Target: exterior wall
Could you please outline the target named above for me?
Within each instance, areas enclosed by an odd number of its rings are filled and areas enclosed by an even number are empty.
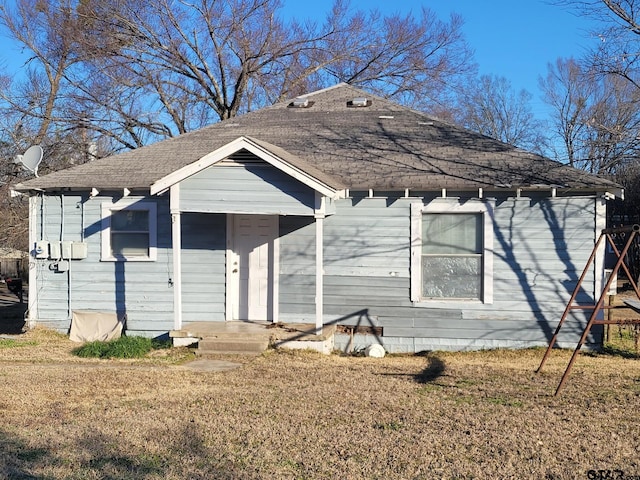
[[[383,327],[383,337],[359,337],[363,344],[381,342],[388,351],[417,351],[435,349],[467,349],[546,345],[552,334],[590,254],[595,240],[597,198],[497,198],[494,209],[493,278],[494,299],[490,304],[475,302],[424,302],[414,305],[410,300],[410,204],[421,199],[364,198],[344,200],[338,203],[337,213],[325,220],[325,254],[324,301],[325,323]],[[280,303],[281,321],[313,321],[313,222],[283,231],[281,266],[282,283]],[[559,344],[574,347],[585,321],[584,313],[577,313],[564,323]],[[591,271],[585,281],[578,301],[592,302],[595,277]],[[347,337],[341,339],[344,348]]]
[[[182,284],[183,322],[200,321],[225,321],[225,292],[226,230],[226,216],[222,214],[209,214],[183,213],[181,217],[182,229]]]
[[[279,285],[279,321],[290,322],[306,321],[310,323],[315,323],[315,300],[316,262],[315,255],[316,233],[314,219],[308,217],[280,216]]]
[[[238,165],[234,166],[214,165],[180,182],[180,207],[182,211],[296,215],[314,215],[315,191],[272,166],[249,164],[244,166]]]
[[[336,202],[336,213],[325,218],[324,245],[324,323],[382,328],[382,337],[356,335],[356,347],[379,342],[392,352],[440,349],[467,349],[547,345],[594,244],[600,213],[597,198],[499,198],[494,201],[493,302],[484,304],[479,302],[423,302],[415,305],[410,299],[410,274],[411,203],[429,201],[425,198],[350,198]],[[157,202],[158,254],[155,262],[118,262],[100,261],[101,235],[101,203],[119,200],[113,196],[59,195],[35,198],[33,226],[35,239],[85,241],[88,247],[87,259],[69,261],[69,269],[57,270],[58,261],[31,259],[36,279],[32,320],[60,330],[68,330],[72,311],[90,309],[127,314],[127,332],[156,336],[173,329],[173,260],[171,252],[171,219],[166,196],[143,199]],[[181,213],[182,237],[183,321],[225,321],[226,214]],[[312,217],[291,215],[280,216],[279,322],[315,322],[315,222]],[[561,330],[560,345],[574,346],[585,320],[584,313],[576,313]],[[588,274],[578,299],[591,303],[596,279],[593,271]],[[337,346],[345,348],[348,337],[339,337]]]
[[[101,261],[101,205],[122,199],[121,195],[113,196],[101,195],[90,199],[88,195],[47,195],[36,198],[32,221],[36,240],[87,242],[87,259],[68,260],[68,269],[63,268],[66,263],[56,260],[30,258],[35,272],[36,285],[31,284],[30,297],[34,297],[34,308],[30,309],[30,321],[65,332],[69,329],[73,310],[94,310],[127,314],[127,332],[131,334],[159,335],[173,328],[173,315],[171,229],[168,199],[164,197],[143,200],[157,202],[157,260],[150,262],[123,262]]]

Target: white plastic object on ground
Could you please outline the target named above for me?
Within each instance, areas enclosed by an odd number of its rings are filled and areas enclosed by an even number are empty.
[[[378,358],[382,358],[385,356],[385,352],[384,348],[380,345],[378,344],[374,344],[366,347],[365,351],[365,355],[368,357]]]

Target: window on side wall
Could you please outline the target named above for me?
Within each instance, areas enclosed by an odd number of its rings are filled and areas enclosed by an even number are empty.
[[[480,201],[469,201],[461,204],[456,201],[445,201],[441,199],[426,205],[414,204],[412,208],[412,264],[411,293],[412,301],[432,304],[436,302],[467,301],[492,302],[492,279],[493,275],[492,258],[493,229],[488,204]]]
[[[106,261],[156,261],[156,204],[148,202],[137,202],[133,203],[102,204],[102,249],[101,260]]]

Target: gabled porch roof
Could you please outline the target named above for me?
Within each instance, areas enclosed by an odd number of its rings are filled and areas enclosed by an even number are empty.
[[[172,186],[201,171],[226,159],[231,155],[242,150],[246,150],[268,164],[278,169],[319,193],[330,198],[337,198],[344,197],[345,187],[341,182],[322,172],[308,163],[278,147],[266,142],[249,137],[241,136],[225,145],[205,155],[198,160],[175,171],[154,182],[150,188],[150,193],[154,195],[165,192]]]

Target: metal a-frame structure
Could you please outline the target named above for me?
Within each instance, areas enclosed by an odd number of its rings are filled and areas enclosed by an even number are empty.
[[[621,324],[640,324],[640,319],[608,319],[598,315],[605,310],[619,308],[630,308],[640,312],[640,290],[624,262],[626,256],[634,241],[639,238],[640,230],[640,225],[636,224],[629,226],[603,229],[596,243],[562,316],[553,336],[550,341],[543,358],[535,373],[540,373],[557,339],[559,332],[569,313],[573,310],[591,310],[592,312],[560,382],[556,390],[555,395],[559,393],[567,380],[578,353],[585,341],[593,325]],[[606,281],[597,301],[592,305],[575,305],[574,303],[584,280],[595,259],[597,250],[605,239],[611,247],[617,259],[614,268]],[[616,278],[621,267],[624,271],[637,297],[637,301],[629,300],[625,302],[626,306],[619,306],[605,305],[605,299],[610,289],[612,283]],[[618,250],[614,240],[617,235],[623,236],[627,238],[622,251]]]

